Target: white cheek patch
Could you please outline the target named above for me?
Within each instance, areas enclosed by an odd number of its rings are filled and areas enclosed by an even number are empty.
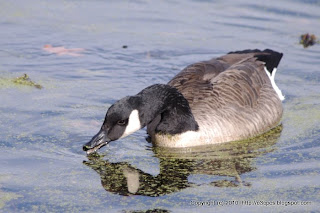
[[[120,138],[126,137],[127,136],[140,129],[141,129],[141,125],[139,117],[139,113],[138,110],[133,110],[130,115],[129,117],[127,126],[123,134]]]
[[[285,98],[282,93],[278,86],[275,83],[275,76],[277,69],[275,68],[273,69],[272,74],[272,76],[270,73],[266,68],[265,66],[264,69],[271,82],[273,88],[279,97],[282,102]]]

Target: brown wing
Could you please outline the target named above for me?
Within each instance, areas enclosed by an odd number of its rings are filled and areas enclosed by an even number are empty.
[[[253,54],[229,54],[219,58],[193,64],[187,67],[175,76],[168,84],[177,88],[184,96],[188,101],[192,110],[197,105],[203,102],[214,101],[213,105],[238,104],[244,106],[253,106],[257,101],[261,87],[268,81],[268,78],[264,71],[263,63],[255,59]]]
[[[187,67],[175,76],[168,84],[177,88],[184,96],[188,101],[191,108],[193,108],[195,104],[203,100],[207,100],[205,99],[212,95],[212,79],[213,79],[226,69],[229,65],[223,61],[219,61],[215,59],[211,59],[213,60],[200,62],[191,65]]]
[[[218,94],[218,98],[214,99],[222,105],[226,106],[236,105],[240,107],[249,107],[251,108],[256,106],[260,98],[261,89],[266,86],[268,87],[272,87],[269,79],[265,72],[263,63],[259,62],[254,59],[250,59],[233,65],[217,76],[213,79],[211,79],[212,86],[212,90]]]
[[[282,103],[278,96],[272,87],[270,80],[264,70],[265,62],[259,60],[260,55],[264,56],[264,52],[259,52],[259,57],[255,57],[255,53],[248,52],[243,54],[235,53],[229,54],[219,58],[208,61],[197,63],[189,66],[176,75],[168,84],[177,88],[184,96],[188,101],[195,117],[200,126],[209,129],[214,125],[221,136],[230,135],[230,140],[236,140],[261,133],[276,125],[280,120],[282,113]]]

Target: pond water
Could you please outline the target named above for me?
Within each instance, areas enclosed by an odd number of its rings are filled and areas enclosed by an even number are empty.
[[[45,1],[38,0],[22,1],[17,0],[7,1],[0,0],[0,149],[0,212],[146,212],[151,209],[157,212],[271,212],[286,212],[316,211],[320,210],[320,70],[320,44],[305,48],[298,43],[300,35],[308,32],[320,36],[320,0],[250,1],[150,1],[146,0],[122,1],[75,1],[67,0]],[[156,83],[166,83],[180,70],[191,63],[216,57],[228,52],[247,48],[272,49],[285,53],[275,78],[285,97],[282,125],[268,133],[252,140],[191,149],[175,150],[155,148],[145,140],[146,134],[145,128],[99,150],[99,155],[87,157],[81,148],[99,129],[109,106],[121,97],[135,94],[147,86]],[[47,44],[69,48],[85,48],[81,56],[61,55],[47,52],[42,48]],[[42,90],[32,86],[15,84],[12,80],[26,73],[34,82],[43,86]]]

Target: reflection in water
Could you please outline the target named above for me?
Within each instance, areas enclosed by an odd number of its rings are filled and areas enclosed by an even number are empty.
[[[164,195],[179,191],[188,187],[196,187],[197,185],[188,181],[188,176],[191,175],[203,174],[220,177],[218,181],[211,182],[210,185],[218,187],[233,187],[250,186],[251,184],[241,180],[241,174],[250,172],[256,169],[253,164],[255,158],[266,153],[273,151],[273,145],[277,142],[282,130],[281,125],[264,134],[251,140],[233,142],[215,145],[196,147],[181,149],[164,148],[158,147],[153,148],[156,157],[160,159],[160,173],[155,176],[146,173],[139,169],[135,168],[126,162],[111,163],[100,155],[96,153],[88,156],[88,160],[83,163],[96,171],[100,176],[102,185],[107,191],[126,196],[131,195],[158,196]]]

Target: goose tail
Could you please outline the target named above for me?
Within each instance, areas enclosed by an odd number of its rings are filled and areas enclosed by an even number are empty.
[[[257,58],[257,60],[264,62],[265,66],[264,69],[267,75],[270,79],[272,86],[278,95],[280,99],[282,102],[285,98],[278,86],[275,83],[275,76],[277,69],[278,66],[283,56],[283,53],[280,53],[276,51],[274,51],[270,49],[266,49],[262,51],[257,49],[253,49],[255,50],[246,50],[233,52],[227,53],[229,54],[253,54],[253,57]]]
[[[227,53],[230,54],[251,54],[255,57],[260,61],[264,62],[267,70],[268,70],[271,76],[274,69],[275,68],[277,68],[283,55],[283,53],[280,53],[276,51],[274,51],[270,49],[266,49],[262,51],[257,49],[251,50],[252,49],[247,49],[247,50],[231,52]]]

